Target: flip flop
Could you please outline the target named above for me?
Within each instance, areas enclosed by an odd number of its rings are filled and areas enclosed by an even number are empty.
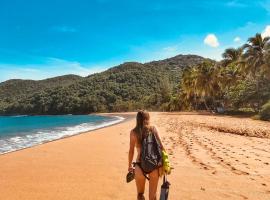
[[[126,175],[126,182],[128,183],[132,181],[135,177],[135,176],[134,172],[131,171],[127,173],[129,174]]]

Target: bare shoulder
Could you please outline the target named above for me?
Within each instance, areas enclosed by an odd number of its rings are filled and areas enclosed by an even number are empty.
[[[157,125],[153,124],[152,125],[153,130],[159,131],[158,130]]]

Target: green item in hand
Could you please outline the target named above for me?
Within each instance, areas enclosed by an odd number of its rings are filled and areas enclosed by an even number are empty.
[[[163,149],[162,154],[163,166],[165,173],[170,174],[171,172],[171,168],[168,156],[168,155]]]

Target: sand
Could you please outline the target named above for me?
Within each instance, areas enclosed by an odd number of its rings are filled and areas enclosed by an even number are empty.
[[[270,123],[257,121],[252,119],[211,115],[194,113],[151,113],[152,123],[157,125],[164,144],[170,155],[170,159],[174,169],[168,178],[171,183],[170,194],[170,200],[189,200],[193,199],[204,200],[233,199],[270,200]],[[122,123],[75,136],[66,138],[41,145],[0,156],[0,200],[31,200],[56,199],[101,200],[109,199],[128,200],[136,199],[136,189],[134,181],[128,184],[124,181],[127,171],[127,159],[130,129],[135,125],[135,113],[121,114],[132,117]]]

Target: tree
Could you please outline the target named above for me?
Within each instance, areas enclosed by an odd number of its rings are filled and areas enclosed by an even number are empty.
[[[253,76],[256,81],[257,101],[257,112],[260,108],[262,103],[260,93],[260,83],[266,76],[265,72],[269,72],[270,64],[268,61],[269,57],[269,46],[270,38],[268,37],[263,38],[258,32],[255,36],[248,39],[248,43],[244,45],[244,52],[243,57],[245,64],[245,69],[244,67],[245,72],[252,76]]]
[[[196,85],[197,69],[194,67],[189,67],[184,69],[182,75],[181,80],[181,84],[180,84],[182,92],[183,101],[186,106],[193,104],[190,102],[194,101],[195,105],[195,109],[197,109],[197,97],[196,90],[197,92]],[[189,102],[191,103],[188,103]]]
[[[245,65],[245,71],[254,74],[252,75],[256,75],[261,72],[269,68],[270,67],[269,60],[269,46],[270,38],[268,37],[263,38],[258,32],[254,37],[250,37],[248,40],[248,43],[243,46],[244,50],[243,59],[244,57]]]
[[[215,75],[215,65],[213,62],[209,61],[205,61],[197,66],[197,71],[195,85],[196,83],[196,94],[198,94],[203,100],[205,106],[208,111],[209,109],[209,108],[207,104],[207,98],[213,98],[216,92],[218,92],[217,80],[214,75]]]
[[[239,48],[230,48],[226,49],[222,55],[223,59],[222,62],[222,66],[228,66],[228,65],[233,63],[237,65],[239,62],[243,52],[243,48],[241,47]]]

